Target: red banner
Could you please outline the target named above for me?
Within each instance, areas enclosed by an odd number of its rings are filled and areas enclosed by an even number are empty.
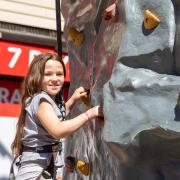
[[[16,81],[8,80],[0,80],[0,103],[4,103],[19,104],[21,103],[21,93],[20,91],[21,87],[21,83]]]
[[[29,66],[35,54],[36,55],[37,55],[43,52],[56,52],[52,49],[39,46],[31,46],[26,44],[3,41],[0,41],[0,75],[16,76],[20,77],[24,77],[26,74]],[[69,60],[67,55],[63,53],[62,58],[66,66],[67,76],[66,74],[65,82],[70,82],[69,71]]]
[[[43,52],[51,52],[55,53],[56,52],[52,49],[39,46],[32,46],[25,44],[21,43],[17,43],[6,41],[0,41],[0,75],[14,76],[19,77],[24,77],[26,74],[28,70],[30,64],[34,56],[39,54]],[[16,80],[4,79],[5,80],[0,80],[0,116],[5,116],[16,117],[18,116],[20,112],[21,94],[21,82]],[[66,66],[66,75],[65,82],[70,82],[69,71],[69,60],[67,55],[63,53],[62,58]],[[66,84],[64,93],[65,101],[67,98],[68,88],[68,84]]]
[[[0,80],[0,116],[4,116],[17,117],[19,116],[20,110],[21,104],[20,106],[21,100],[21,93],[20,91],[21,87],[21,83],[16,81],[8,80]]]
[[[4,79],[6,80],[0,80],[0,116],[18,117],[20,112],[21,102],[21,82],[12,80],[8,80]],[[64,98],[66,102],[68,95],[68,93],[69,85],[68,83],[64,85]]]

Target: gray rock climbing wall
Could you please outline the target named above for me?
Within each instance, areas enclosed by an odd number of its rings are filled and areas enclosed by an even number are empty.
[[[179,96],[180,88],[180,0],[118,0],[114,1],[102,0],[62,0],[62,12],[66,22],[64,33],[67,41],[68,52],[70,61],[71,77],[70,96],[76,87],[83,86],[90,90],[90,102],[92,106],[99,104],[103,105],[104,117],[105,121],[104,126],[94,121],[82,128],[76,133],[68,138],[66,149],[66,156],[70,155],[78,159],[88,162],[90,166],[90,172],[88,176],[84,175],[78,170],[73,173],[65,172],[64,178],[68,180],[82,179],[95,180],[180,180],[180,100]],[[144,17],[146,10],[150,10],[151,13],[160,20],[160,23],[149,29],[144,25],[150,21]],[[69,117],[72,117],[89,108],[82,102],[78,102]],[[115,2],[115,16],[106,17],[107,8]],[[72,27],[78,31],[72,31]]]

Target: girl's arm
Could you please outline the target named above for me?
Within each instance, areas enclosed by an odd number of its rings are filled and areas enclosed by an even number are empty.
[[[47,100],[43,99],[40,104],[38,109],[38,113],[37,114],[40,121],[43,126],[48,132],[50,135],[57,139],[59,139],[67,136],[71,134],[77,130],[87,122],[93,119],[98,116],[102,116],[102,113],[99,106],[96,106],[90,109],[76,117],[72,119],[64,121],[60,121],[56,115],[52,106]]]
[[[87,93],[85,89],[83,87],[79,87],[79,89],[78,87],[70,98],[65,104],[66,108],[66,114],[68,114],[71,110],[76,101],[77,101],[82,97],[87,97]]]

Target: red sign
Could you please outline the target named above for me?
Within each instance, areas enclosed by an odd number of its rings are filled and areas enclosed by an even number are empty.
[[[20,82],[7,80],[0,80],[0,103],[4,103],[19,104],[21,103],[21,94],[20,92],[21,86]]]
[[[5,103],[0,103],[0,116],[11,117],[18,117],[20,114],[21,105],[19,104],[12,104],[8,103],[4,104]]]
[[[0,80],[0,116],[7,116],[14,117],[18,117],[20,113],[21,103],[21,82],[17,81],[9,80]],[[66,83],[65,82],[64,89],[64,97],[65,101],[67,101],[69,85]]]
[[[0,116],[4,116],[17,117],[19,116],[20,110],[21,104],[20,106],[21,100],[21,92],[20,94],[21,83],[16,81],[4,80],[0,80]]]
[[[11,42],[1,41],[0,42],[0,74],[3,75],[15,76],[24,77],[26,74],[29,66],[35,54],[36,55],[37,55],[43,52],[56,52],[52,49],[46,48],[38,46],[32,46],[24,44]],[[63,54],[62,58],[66,66],[67,75],[66,76],[65,80],[66,82],[70,82],[69,71],[69,60],[67,55],[65,54]]]

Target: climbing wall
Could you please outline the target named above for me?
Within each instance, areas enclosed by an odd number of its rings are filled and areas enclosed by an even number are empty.
[[[64,178],[75,180],[83,179],[94,180],[180,180],[180,98],[179,94],[180,90],[180,20],[180,0],[118,0],[114,1],[102,0],[62,0],[62,12],[66,22],[64,32],[67,44],[70,62],[71,76],[71,83],[69,96],[78,86],[84,86],[89,92],[89,99],[83,100],[76,105],[69,117],[73,117],[92,106],[100,104],[103,108],[104,116],[104,124],[97,121],[88,124],[82,128],[76,133],[68,138],[66,142],[66,152],[65,156],[74,156],[77,169],[72,174],[65,171]],[[78,166],[77,160],[81,162]]]

